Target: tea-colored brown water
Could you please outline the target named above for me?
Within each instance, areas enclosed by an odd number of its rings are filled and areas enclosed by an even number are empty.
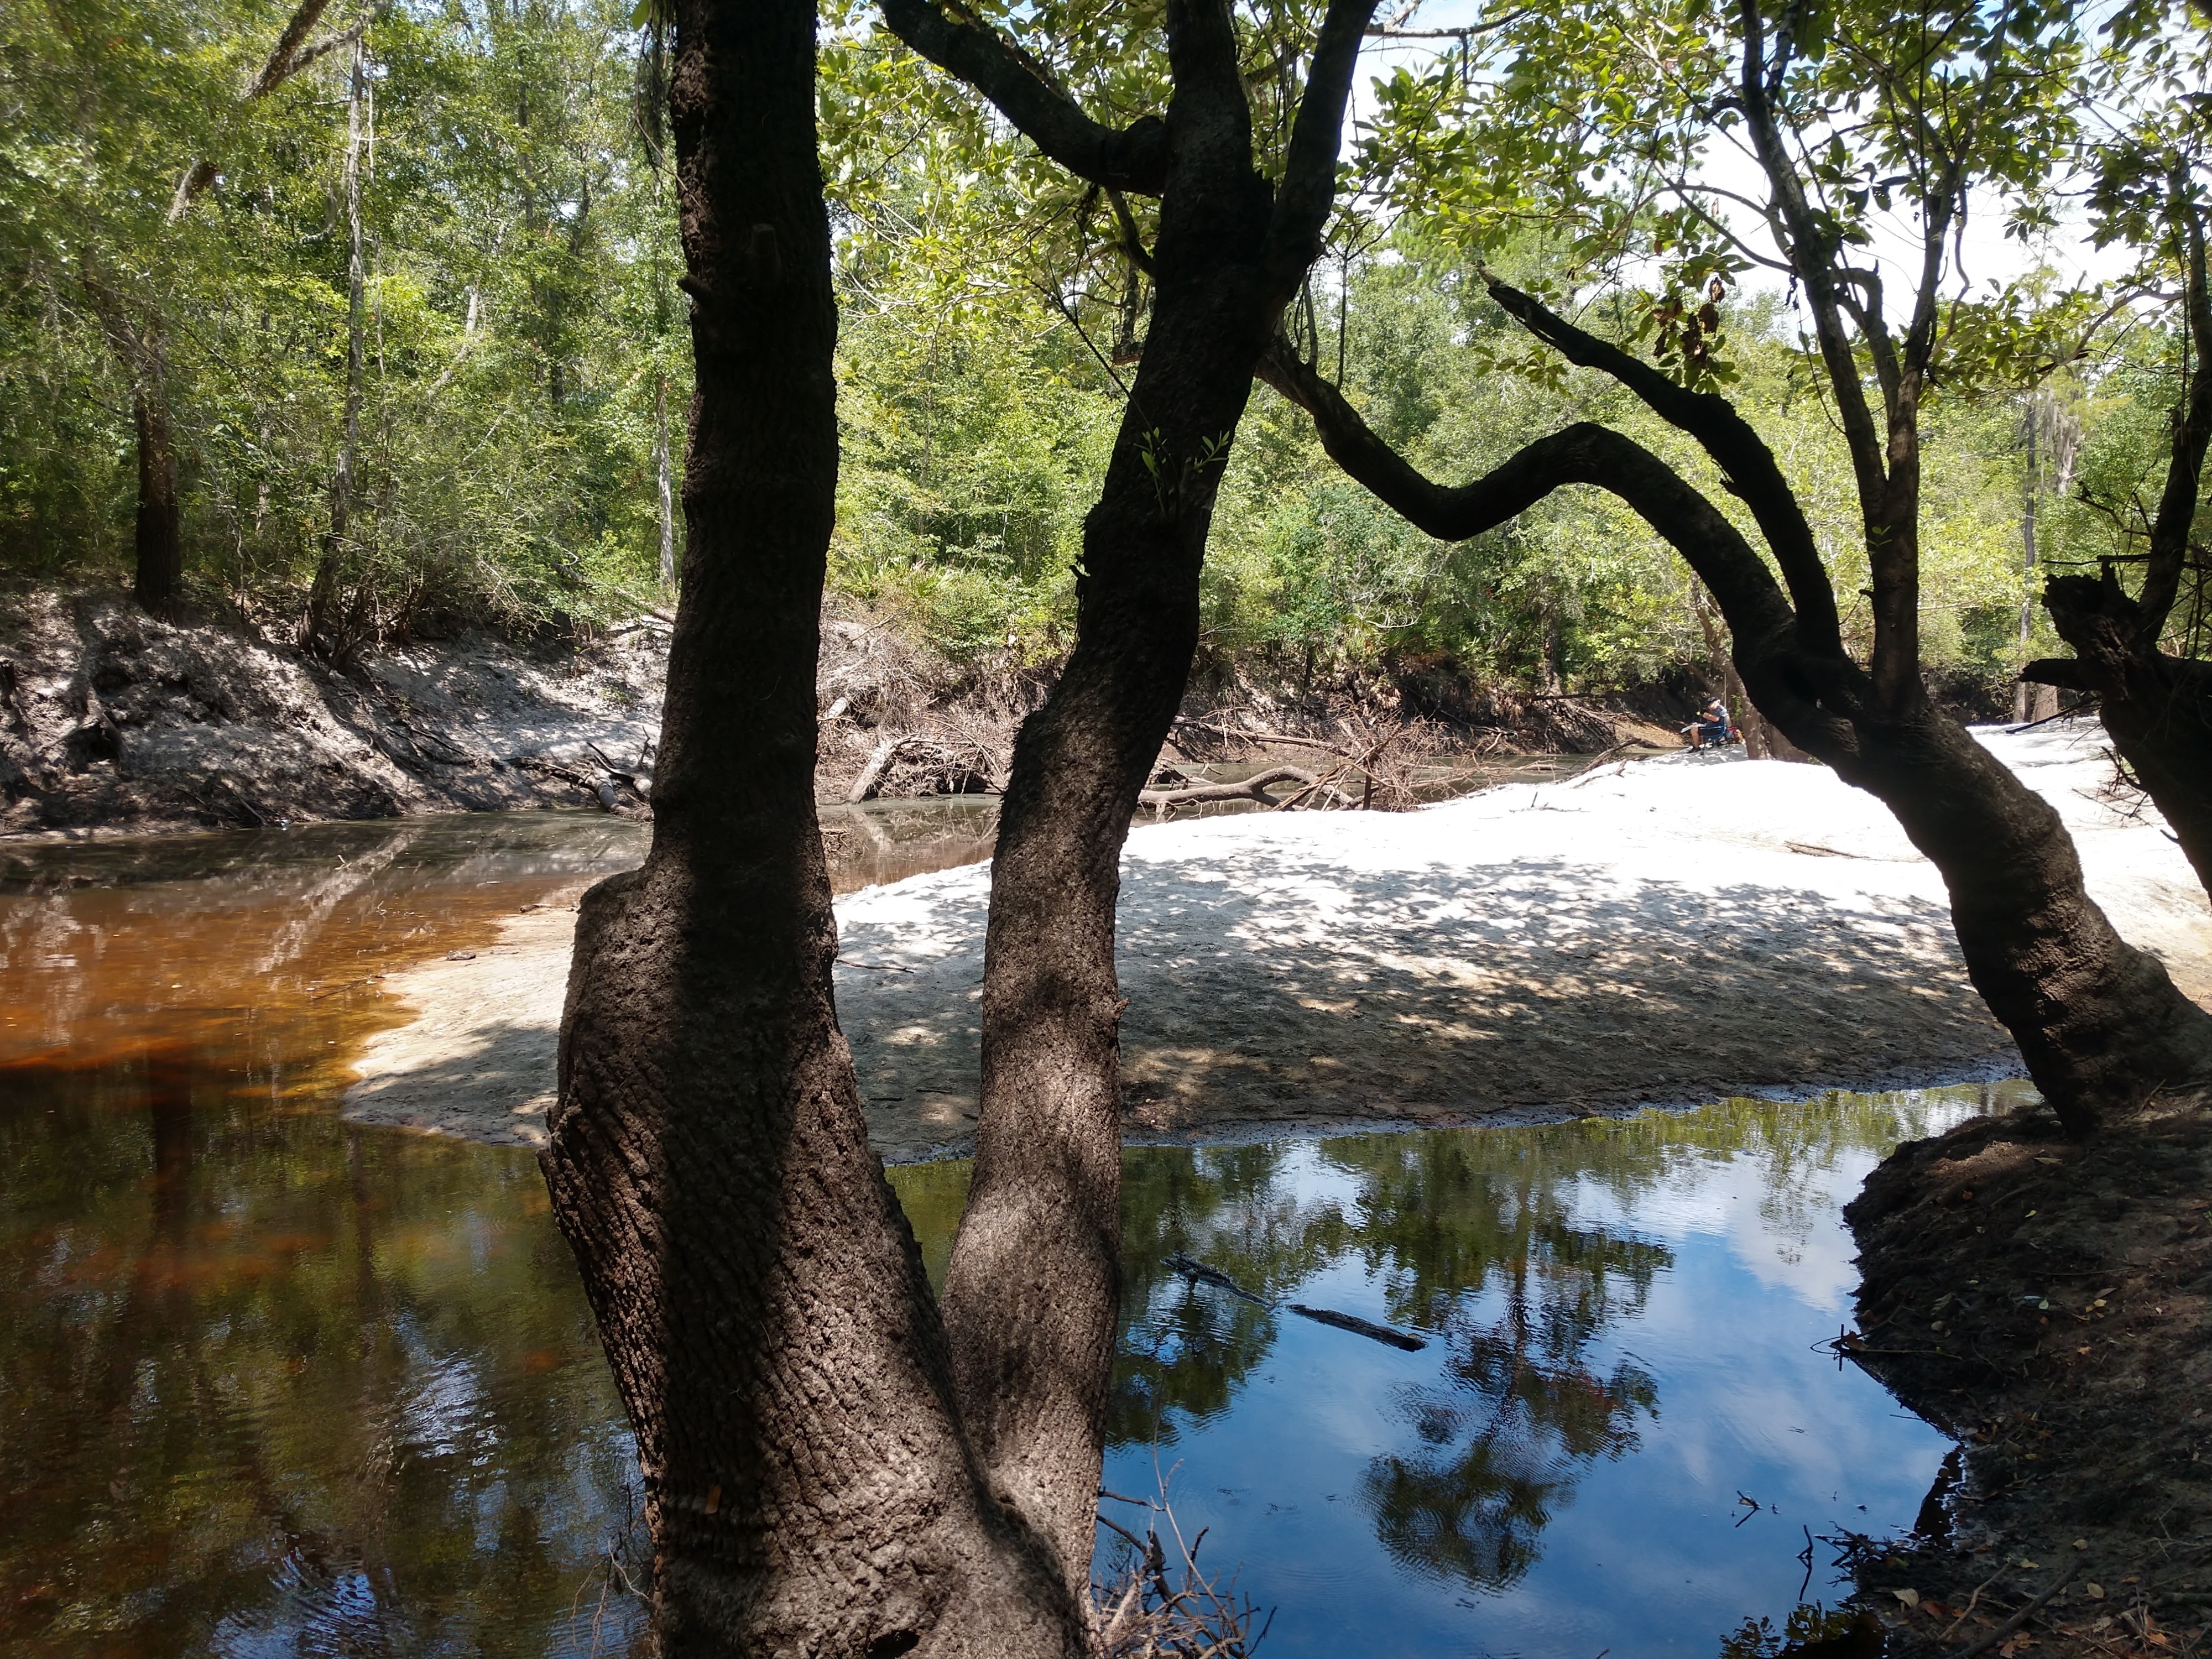
[[[632,1443],[530,1154],[346,1125],[336,1115],[350,1044],[393,1014],[374,976],[423,953],[470,948],[506,914],[641,855],[643,831],[586,815],[538,814],[0,852],[0,1655],[591,1654],[635,1651],[641,1631]],[[1132,1151],[1125,1201],[1129,1291],[1115,1389],[1109,1484],[1129,1491],[1176,1466],[1181,1505],[1261,1601],[1283,1607],[1273,1642],[1291,1652],[1338,1653],[1386,1615],[1407,1652],[1708,1652],[1747,1615],[1778,1615],[1832,1583],[1825,1554],[1800,1566],[1802,1523],[1874,1530],[1909,1522],[1942,1445],[1865,1379],[1806,1351],[1835,1327],[1850,1279],[1832,1202],[1890,1143],[1972,1109],[1968,1100],[1838,1097],[1796,1109],[1732,1103],[1686,1116],[1225,1148]],[[838,858],[840,885],[987,846],[989,818],[962,805],[882,810]],[[1271,1300],[1303,1299],[1419,1331],[1430,1346],[1411,1356],[1224,1297],[1161,1265],[1176,1250],[1215,1263]],[[940,1271],[966,1185],[959,1164],[894,1171],[927,1258]],[[1771,1507],[1746,1521],[1738,1485]]]

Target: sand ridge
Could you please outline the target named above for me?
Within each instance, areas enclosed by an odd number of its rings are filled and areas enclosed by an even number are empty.
[[[1506,785],[1413,814],[1262,813],[1139,828],[1127,844],[1119,916],[1127,1122],[1132,1140],[1239,1137],[1378,1125],[1473,1123],[1847,1087],[1900,1086],[2018,1073],[2017,1054],[1965,980],[1940,879],[1880,804],[1821,768],[1686,755],[1611,767],[1561,783]],[[987,866],[972,865],[842,897],[837,999],[878,1149],[895,1162],[964,1152],[975,1121]],[[485,1139],[542,1143],[574,915],[548,907],[516,918],[472,960],[430,962],[386,982],[417,1012],[413,1023],[371,1039],[346,1102],[349,1117]],[[2212,913],[2186,862],[2154,819],[2103,799],[2111,769],[2094,722],[1984,738],[2067,817],[2095,895],[2126,937],[2160,955],[2191,995],[2212,1002]]]

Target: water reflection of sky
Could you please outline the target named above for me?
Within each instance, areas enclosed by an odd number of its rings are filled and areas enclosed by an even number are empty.
[[[1749,1616],[1782,1620],[1801,1598],[1837,1600],[1828,1548],[1800,1560],[1808,1535],[1910,1527],[1947,1446],[1865,1376],[1815,1347],[1849,1319],[1851,1245],[1837,1212],[1890,1143],[1941,1127],[1980,1105],[1978,1089],[1767,1107],[1737,1102],[1694,1115],[1537,1130],[1479,1131],[1242,1149],[1242,1176],[1207,1181],[1208,1152],[1133,1152],[1128,1247],[1136,1296],[1126,1349],[1231,1377],[1178,1402],[1174,1386],[1124,1358],[1120,1443],[1109,1452],[1106,1486],[1142,1497],[1167,1476],[1183,1534],[1210,1528],[1202,1556],[1276,1615],[1268,1644],[1278,1654],[1710,1654]],[[1270,1316],[1142,1262],[1144,1252],[1182,1249],[1267,1294],[1421,1330],[1431,1346],[1411,1354],[1281,1313]],[[1158,1179],[1135,1165],[1160,1158],[1194,1164],[1156,1215],[1143,1209]],[[1435,1279],[1439,1263],[1466,1275],[1459,1289]]]

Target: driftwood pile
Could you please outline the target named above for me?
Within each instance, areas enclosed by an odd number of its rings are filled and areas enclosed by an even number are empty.
[[[1139,803],[1158,809],[1243,799],[1278,810],[1410,810],[1418,804],[1423,764],[1443,748],[1438,732],[1425,722],[1392,715],[1340,716],[1329,735],[1267,730],[1249,723],[1178,718],[1169,744],[1188,760],[1222,758],[1285,746],[1312,757],[1307,765],[1278,763],[1236,782],[1194,780],[1171,763],[1162,763]]]
[[[605,812],[641,819],[651,816],[650,799],[654,745],[648,740],[635,760],[620,765],[592,743],[584,744],[599,764],[594,769],[542,757],[515,757],[507,764],[571,784],[593,799]]]
[[[920,796],[1003,793],[1005,779],[994,756],[980,743],[908,735],[884,738],[871,752],[848,792],[848,802],[856,805],[876,798],[909,799]]]

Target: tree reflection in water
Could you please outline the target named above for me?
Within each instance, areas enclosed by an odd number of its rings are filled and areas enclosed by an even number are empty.
[[[1536,1556],[1538,1535],[1588,1460],[1633,1448],[1637,1418],[1656,1406],[1652,1379],[1626,1360],[1601,1373],[1586,1358],[1591,1341],[1621,1310],[1638,1308],[1653,1277],[1671,1260],[1664,1246],[1571,1219],[1569,1184],[1583,1170],[1549,1158],[1540,1139],[1443,1132],[1202,1151],[1133,1152],[1125,1172],[1125,1328],[1110,1422],[1111,1443],[1173,1445],[1179,1425],[1218,1415],[1273,1344],[1279,1315],[1176,1273],[1164,1259],[1182,1250],[1272,1302],[1290,1297],[1302,1283],[1337,1263],[1360,1261],[1382,1285],[1390,1321],[1427,1334],[1447,1353],[1435,1383],[1401,1389],[1397,1401],[1414,1444],[1373,1460],[1361,1494],[1385,1548],[1404,1565],[1494,1588],[1513,1581]],[[1304,1155],[1312,1150],[1326,1178],[1316,1181]]]
[[[1822,1175],[1929,1130],[1931,1113],[1964,1107],[1916,1095],[1834,1095],[1798,1109],[1737,1100],[1701,1109],[1529,1128],[1421,1132],[1212,1149],[1133,1148],[1125,1163],[1124,1328],[1109,1423],[1109,1445],[1172,1450],[1183,1433],[1218,1420],[1269,1359],[1284,1316],[1180,1274],[1165,1260],[1182,1251],[1271,1303],[1328,1298],[1302,1287],[1326,1274],[1339,1286],[1362,1271],[1380,1306],[1348,1309],[1427,1335],[1435,1361],[1424,1377],[1386,1391],[1398,1443],[1369,1460],[1358,1497],[1390,1559],[1413,1573],[1496,1593],[1514,1585],[1540,1558],[1543,1534],[1595,1462],[1631,1454],[1660,1408],[1658,1382],[1620,1343],[1674,1254],[1630,1220],[1671,1192],[1691,1193],[1723,1163],[1748,1166],[1763,1237],[1789,1262],[1824,1221]]]
[[[1361,1493],[1385,1548],[1399,1563],[1494,1590],[1515,1582],[1539,1556],[1539,1535],[1589,1460],[1634,1449],[1638,1416],[1656,1411],[1656,1384],[1640,1365],[1625,1358],[1601,1370],[1588,1359],[1593,1340],[1622,1315],[1640,1312],[1654,1276],[1673,1262],[1668,1249],[1630,1233],[1578,1224],[1572,1218],[1574,1161],[1560,1162],[1547,1140],[1514,1136],[1504,1148],[1462,1133],[1331,1143],[1325,1156],[1359,1176],[1361,1226],[1355,1243],[1384,1285],[1394,1318],[1437,1333],[1449,1354],[1436,1384],[1402,1390],[1399,1407],[1413,1427],[1419,1449],[1375,1459]]]

